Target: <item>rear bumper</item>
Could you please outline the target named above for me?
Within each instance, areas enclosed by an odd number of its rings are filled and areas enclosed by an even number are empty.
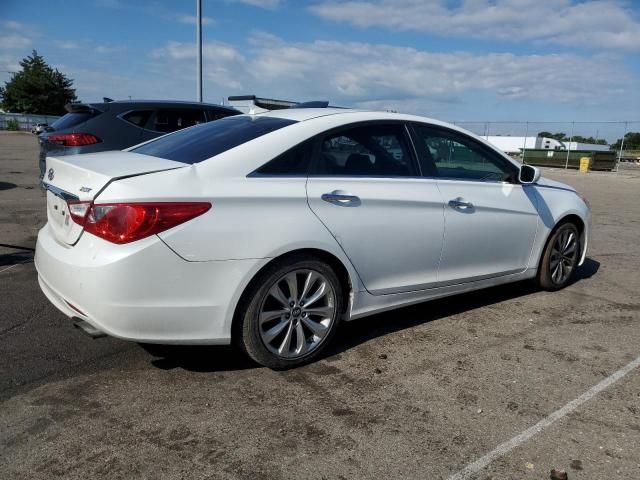
[[[84,233],[74,247],[59,244],[46,224],[39,233],[36,249],[35,262],[42,291],[53,304],[67,316],[82,319],[108,335],[138,342],[163,343],[226,344],[230,342],[233,313],[240,294],[252,276],[267,260],[240,260],[205,262],[188,262],[179,257],[155,236],[125,245],[115,245]]]

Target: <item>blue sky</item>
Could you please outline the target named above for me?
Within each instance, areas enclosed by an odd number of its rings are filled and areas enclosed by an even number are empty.
[[[318,0],[203,0],[205,54],[204,61],[204,100],[218,103],[231,94],[251,94],[295,100],[325,99],[339,105],[398,110],[449,120],[591,121],[640,120],[640,0],[392,0],[352,1]],[[79,99],[93,102],[107,96],[114,98],[150,98],[195,99],[195,0],[171,1],[149,0],[113,0],[53,1],[2,0],[0,12],[0,80],[7,80],[22,58],[35,48],[50,63],[74,79]],[[568,130],[568,125],[539,124],[532,129]],[[525,127],[495,125],[490,128],[512,133]],[[577,130],[592,136],[595,126],[578,126]],[[596,127],[611,136],[610,128],[603,124]]]

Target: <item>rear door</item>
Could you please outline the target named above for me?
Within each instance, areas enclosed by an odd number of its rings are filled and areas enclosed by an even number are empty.
[[[444,222],[442,201],[435,180],[420,178],[405,126],[401,123],[376,123],[342,128],[326,134],[316,141],[307,188],[309,207],[331,232],[358,272],[367,290],[373,294],[384,294],[424,289],[435,286],[442,245]]]
[[[500,155],[471,137],[458,132],[424,124],[417,124],[413,128],[416,148],[424,170],[437,178],[438,186],[444,200],[445,234],[439,273],[439,281],[441,285],[461,283],[520,272],[526,269],[537,230],[538,218],[533,187],[522,185],[517,182],[518,167]]]

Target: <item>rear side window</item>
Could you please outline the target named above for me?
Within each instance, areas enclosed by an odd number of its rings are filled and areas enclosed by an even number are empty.
[[[261,117],[240,115],[228,117],[212,122],[202,124],[164,136],[131,150],[133,152],[190,164],[198,163],[247,142],[284,127],[296,123],[292,120],[272,117]]]
[[[306,142],[291,149],[275,158],[255,171],[256,174],[262,175],[285,176],[306,175],[308,172],[310,143]]]
[[[121,118],[126,121],[141,128],[145,127],[152,113],[152,110],[135,110],[125,114]]]
[[[408,147],[408,143],[403,124],[373,124],[357,127],[353,127],[338,131],[325,137],[322,141],[320,149],[314,163],[314,174],[325,176],[377,176],[388,177],[417,176],[417,171]]]
[[[195,109],[160,109],[156,111],[151,127],[152,130],[159,132],[169,133],[201,123],[206,121],[204,114],[204,111]]]
[[[63,130],[72,128],[80,124],[85,122],[94,117],[100,114],[100,112],[94,111],[88,111],[86,112],[78,112],[68,113],[59,119],[54,122],[51,126],[54,130]]]

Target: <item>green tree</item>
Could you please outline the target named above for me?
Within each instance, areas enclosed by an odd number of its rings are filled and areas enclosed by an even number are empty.
[[[569,140],[565,133],[553,133],[546,131],[542,131],[537,134],[538,137],[542,137],[551,138],[558,140],[563,141]]]
[[[22,70],[14,74],[10,80],[6,82],[4,88],[0,87],[0,96],[3,108],[7,111],[22,113],[31,113],[53,115],[60,115],[65,113],[64,104],[77,101],[73,81],[57,70],[49,66],[42,57],[34,50],[31,55],[23,59],[20,63]]]
[[[626,150],[640,150],[640,132],[627,132],[624,137],[624,144],[623,148]],[[622,138],[620,138],[614,143],[609,147],[613,150],[619,150],[622,145]]]
[[[606,145],[607,143],[605,139],[596,139],[592,136],[588,137],[584,137],[579,135],[574,135],[573,140],[574,142],[593,144]]]

